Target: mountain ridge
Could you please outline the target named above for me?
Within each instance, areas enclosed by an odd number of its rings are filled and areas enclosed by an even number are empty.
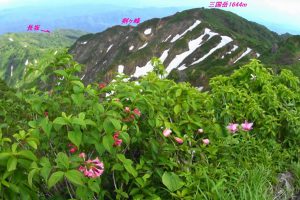
[[[86,35],[78,39],[76,43],[70,48],[70,53],[74,55],[75,60],[82,64],[86,65],[86,71],[82,75],[85,82],[89,83],[93,81],[102,81],[111,82],[116,71],[122,71],[127,75],[133,77],[138,78],[142,70],[144,75],[147,71],[151,71],[151,66],[150,61],[153,56],[162,58],[171,79],[179,81],[188,81],[197,86],[201,86],[208,87],[207,82],[208,78],[219,73],[212,73],[207,78],[202,75],[210,71],[209,66],[224,68],[220,71],[226,71],[226,66],[230,66],[232,70],[245,63],[251,58],[258,58],[263,54],[269,52],[272,47],[278,43],[282,42],[284,38],[274,32],[269,30],[264,26],[247,20],[231,12],[217,9],[210,9],[198,8],[180,12],[168,17],[151,19],[144,22],[135,27],[127,26],[114,26],[100,33]],[[200,75],[204,80],[197,80]],[[183,57],[177,59],[176,56]]]

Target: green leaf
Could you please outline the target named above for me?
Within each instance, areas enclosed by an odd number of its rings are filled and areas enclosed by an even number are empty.
[[[43,166],[40,171],[41,176],[46,180],[47,180],[49,175],[51,171],[51,163],[50,163],[48,158],[44,157],[43,157],[40,162],[41,165]]]
[[[50,137],[51,133],[52,126],[51,122],[49,122],[48,118],[44,118],[41,122],[40,125],[42,128],[42,129],[46,134],[48,138]]]
[[[119,136],[123,141],[124,143],[125,141],[125,144],[129,145],[130,143],[130,138],[129,134],[125,132],[121,132]]]
[[[53,173],[50,177],[48,181],[48,186],[49,190],[51,188],[57,183],[62,180],[64,176],[64,172],[60,171]]]
[[[28,145],[35,149],[37,149],[37,145],[36,141],[32,140],[26,139]]]
[[[66,172],[65,175],[68,180],[72,183],[74,184],[83,186],[84,185],[82,180],[83,176],[82,173],[81,173],[77,170],[70,170]]]
[[[99,113],[100,114],[104,113],[104,108],[102,104],[97,103],[97,104],[94,105],[94,109],[98,111]]]
[[[75,130],[77,131],[69,131],[68,133],[68,137],[70,141],[78,147],[80,146],[82,139],[82,132],[79,130]]]
[[[57,155],[57,157],[55,161],[56,161],[57,165],[60,169],[68,169],[69,167],[69,159],[67,155],[65,153],[59,152]]]
[[[76,124],[82,126],[84,128],[86,128],[86,124],[84,119],[77,118],[73,118],[72,120],[72,124]]]
[[[83,94],[81,93],[77,93],[79,94],[72,94],[71,97],[73,101],[77,106],[81,106],[84,102],[85,99]]]
[[[69,75],[63,70],[55,70],[54,73],[62,76],[66,77]]]
[[[175,96],[178,97],[181,95],[182,91],[182,89],[177,89],[176,92]]]
[[[16,170],[16,168],[18,160],[16,157],[12,157],[8,160],[7,165],[7,171],[10,171],[8,172]]]
[[[103,145],[106,150],[110,153],[112,153],[113,149],[114,140],[112,136],[108,135],[105,135],[103,138]]]
[[[162,177],[162,181],[165,186],[172,192],[173,192],[181,188],[184,184],[184,183],[175,173],[171,172],[164,172],[163,176]]]
[[[95,122],[90,119],[85,119],[85,121],[86,125],[90,125],[96,127],[97,125]]]
[[[133,164],[132,160],[128,159],[122,154],[117,154],[117,158],[123,163],[126,170],[128,172],[135,177],[139,176],[138,175],[137,171],[135,169],[134,167],[133,169],[132,162]]]
[[[125,169],[132,175],[135,177],[139,176],[138,175],[137,170],[136,172],[135,168],[133,168],[131,164],[124,164]]]
[[[78,86],[83,89],[84,88],[84,84],[80,81],[71,81],[73,84]]]
[[[38,173],[39,169],[34,169],[30,171],[28,175],[28,182],[30,187],[32,187],[32,183],[33,177],[36,173],[37,171]]]
[[[37,158],[33,152],[29,150],[24,150],[20,151],[16,154],[30,160],[37,161]]]
[[[114,119],[109,117],[108,117],[104,120],[103,125],[104,129],[106,133],[110,134],[117,130],[120,130],[121,128],[121,126],[120,121]]]
[[[121,129],[121,125],[120,121],[112,118],[110,118],[111,121],[115,129],[116,130],[120,130]]]
[[[1,153],[0,154],[0,161],[5,160],[8,158],[13,154],[9,152],[3,152]]]
[[[181,107],[178,103],[174,108],[174,112],[177,116],[178,112],[179,114],[181,110]]]
[[[88,182],[88,186],[93,192],[98,193],[100,192],[100,189],[99,184],[96,180],[92,179],[91,178]]]
[[[120,171],[124,170],[124,169],[123,165],[122,165],[118,163],[117,163],[113,165],[112,170],[115,170]]]
[[[55,124],[63,125],[67,125],[69,123],[62,117],[58,117],[52,122]]]

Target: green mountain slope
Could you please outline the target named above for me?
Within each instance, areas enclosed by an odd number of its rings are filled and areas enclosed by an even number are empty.
[[[0,35],[0,77],[1,78],[10,85],[15,85],[17,81],[21,78],[27,65],[31,63],[37,63],[40,58],[49,50],[53,50],[61,48],[68,47],[78,38],[82,35],[87,33],[81,31],[73,30],[58,30],[49,34],[47,33],[36,33],[32,32],[22,33],[12,33]]]
[[[285,40],[291,36],[281,36],[263,26],[245,19],[233,13],[217,9],[210,9],[198,8],[177,13],[171,16],[159,19],[155,18],[151,20],[143,22],[136,27],[126,26],[115,26],[103,32],[95,34],[91,34],[83,36],[71,47],[70,52],[79,63],[86,65],[86,69],[82,74],[83,81],[88,83],[101,80],[107,82],[111,81],[114,77],[116,71],[122,72],[131,77],[136,78],[140,77],[153,69],[150,62],[149,62],[153,56],[161,58],[168,72],[168,77],[178,81],[187,81],[196,86],[208,88],[208,79],[219,74],[228,74],[253,58],[261,59],[263,55],[270,56],[269,52],[277,45],[285,44]]]

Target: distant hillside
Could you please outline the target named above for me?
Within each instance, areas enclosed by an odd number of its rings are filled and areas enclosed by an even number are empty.
[[[133,78],[137,78],[154,69],[149,62],[153,56],[159,57],[163,62],[166,67],[169,77],[177,81],[187,81],[196,86],[208,88],[208,78],[220,74],[228,74],[253,58],[258,58],[262,55],[268,54],[273,47],[281,44],[286,37],[282,37],[259,24],[247,20],[233,13],[217,9],[208,9],[200,8],[179,12],[174,15],[160,19],[156,18],[147,21],[140,24],[136,27],[128,26],[114,26],[101,33],[84,35],[71,47],[70,51],[78,62],[87,66],[85,71],[82,75],[83,80],[88,83],[96,80],[111,81],[116,71],[123,72]]]
[[[41,57],[49,50],[53,50],[57,49],[71,46],[73,42],[82,35],[87,33],[86,32],[74,30],[58,30],[50,33],[37,33],[33,32],[19,33],[12,33],[1,35],[0,36],[0,78],[6,81],[10,85],[14,85],[22,76],[26,67],[30,63],[37,63],[40,57]]]

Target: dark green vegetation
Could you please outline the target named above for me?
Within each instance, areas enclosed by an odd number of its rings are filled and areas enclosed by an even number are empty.
[[[10,86],[16,85],[19,80],[23,77],[25,68],[31,63],[37,63],[40,59],[47,51],[52,50],[57,50],[62,48],[69,47],[82,35],[86,33],[85,32],[73,30],[58,30],[51,33],[36,33],[32,32],[22,33],[12,33],[0,35],[0,75],[1,79],[5,80]]]
[[[13,92],[1,81],[0,104],[1,111],[0,126],[0,198],[5,199],[84,199],[151,199],[162,200],[166,199],[253,200],[271,200],[279,196],[287,200],[300,189],[300,153],[299,148],[300,134],[300,80],[288,70],[275,73],[255,60],[235,71],[229,76],[218,76],[210,80],[211,91],[207,92],[200,92],[188,83],[176,83],[171,80],[161,78],[165,69],[159,60],[153,58],[154,71],[136,82],[126,82],[121,74],[114,82],[108,85],[93,83],[85,86],[80,80],[81,65],[73,61],[71,56],[62,51],[55,55],[49,54],[40,68],[31,68],[26,77],[30,77],[21,89]],[[246,130],[240,126],[235,135],[225,128],[230,123],[244,123],[245,119],[253,123],[253,129]],[[289,172],[295,181],[287,189],[277,177],[284,172]],[[169,136],[163,133],[166,129],[172,130]]]

